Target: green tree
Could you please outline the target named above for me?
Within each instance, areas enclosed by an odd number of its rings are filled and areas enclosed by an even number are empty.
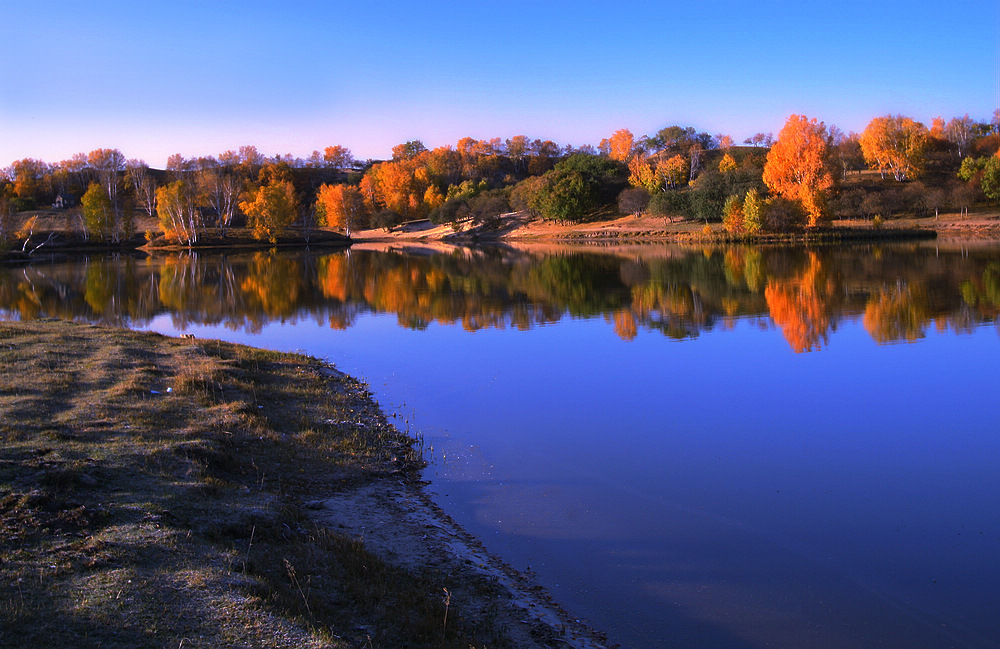
[[[593,199],[591,190],[580,171],[569,169],[549,171],[543,178],[545,182],[536,201],[538,211],[543,218],[555,220],[582,220],[593,204]]]
[[[134,225],[132,211],[123,199],[121,194],[123,175],[127,166],[126,157],[117,149],[98,149],[91,151],[88,155],[88,164],[94,169],[111,205],[112,220],[106,231],[106,237],[116,242],[131,237],[134,231]]]
[[[413,140],[397,145],[392,148],[393,160],[396,161],[414,158],[423,152],[427,151],[426,146],[419,140]]]
[[[983,173],[981,181],[981,187],[984,194],[987,198],[995,202],[1000,202],[1000,157],[994,155],[988,159],[983,168]]]
[[[114,211],[111,201],[103,187],[97,183],[91,183],[81,199],[84,223],[88,235],[105,241],[111,238],[111,234],[114,229],[115,219]]]

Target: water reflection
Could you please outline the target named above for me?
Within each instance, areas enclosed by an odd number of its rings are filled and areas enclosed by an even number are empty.
[[[530,567],[559,600],[628,647],[995,647],[1000,634],[996,619],[1000,488],[995,478],[999,405],[988,388],[997,382],[997,335],[981,326],[996,324],[1000,302],[1000,245],[964,248],[933,245],[799,249],[650,247],[591,249],[529,247],[407,252],[361,249],[330,255],[299,253],[93,259],[69,264],[41,264],[0,270],[0,310],[22,318],[55,316],[224,339],[334,359],[341,369],[365,378],[388,410],[406,415],[434,451],[426,477],[435,501],[516,568]],[[924,339],[919,345],[880,345]]]
[[[971,251],[915,244],[911,246],[800,249],[652,247],[644,250],[556,252],[495,248],[432,254],[356,250],[320,256],[306,252],[232,255],[185,254],[158,258],[109,257],[5,269],[0,275],[0,309],[22,319],[57,317],[140,327],[160,313],[170,313],[178,329],[190,323],[219,325],[254,333],[268,323],[312,319],[336,329],[348,328],[361,312],[394,313],[403,327],[421,329],[432,323],[458,324],[471,331],[487,328],[527,329],[569,317],[603,317],[623,340],[633,340],[641,330],[659,332],[673,339],[693,338],[716,327],[731,328],[736,318],[755,318],[778,327],[794,352],[821,350],[841,319],[862,316],[865,328],[877,343],[917,340],[930,327],[960,331],[996,321],[1000,304],[1000,264],[992,247]]]

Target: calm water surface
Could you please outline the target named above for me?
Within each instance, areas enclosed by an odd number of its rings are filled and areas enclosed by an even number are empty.
[[[179,257],[150,261],[104,259],[5,270],[0,281],[0,308],[7,317],[61,316],[309,352],[369,381],[384,406],[432,449],[426,476],[440,505],[518,569],[530,570],[568,609],[628,647],[927,647],[1000,648],[1000,396],[1000,336],[1000,248],[988,245],[925,245],[806,249],[701,249],[658,246],[585,251],[500,249],[416,254],[355,249],[349,253]]]

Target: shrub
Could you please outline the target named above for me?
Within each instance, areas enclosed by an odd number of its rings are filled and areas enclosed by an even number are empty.
[[[371,218],[371,223],[374,228],[381,228],[387,231],[402,222],[403,217],[398,213],[394,211],[386,209],[375,213]]]
[[[649,213],[656,216],[666,217],[672,220],[673,216],[683,217],[687,215],[690,209],[689,193],[675,190],[669,190],[652,194],[648,208]]]
[[[618,207],[621,214],[638,216],[645,212],[650,203],[650,193],[644,188],[639,188],[624,189],[618,196]]]

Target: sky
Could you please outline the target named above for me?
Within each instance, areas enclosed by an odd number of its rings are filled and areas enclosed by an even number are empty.
[[[988,122],[1000,102],[1000,4],[999,0],[786,2],[782,0],[599,1],[507,0],[499,3],[459,2],[188,0],[129,2],[96,0],[5,3],[0,30],[0,168],[26,156],[53,163],[98,148],[115,148],[160,169],[172,153],[194,158],[254,144],[263,154],[302,156],[335,144],[349,147],[358,159],[390,157],[392,145],[419,138],[429,148],[452,144],[467,136],[483,139],[521,135],[575,145],[594,144],[625,127],[640,137],[674,124],[742,140],[758,132],[778,132],[790,114],[803,114],[859,133],[873,116],[902,113],[923,121],[967,115]]]

